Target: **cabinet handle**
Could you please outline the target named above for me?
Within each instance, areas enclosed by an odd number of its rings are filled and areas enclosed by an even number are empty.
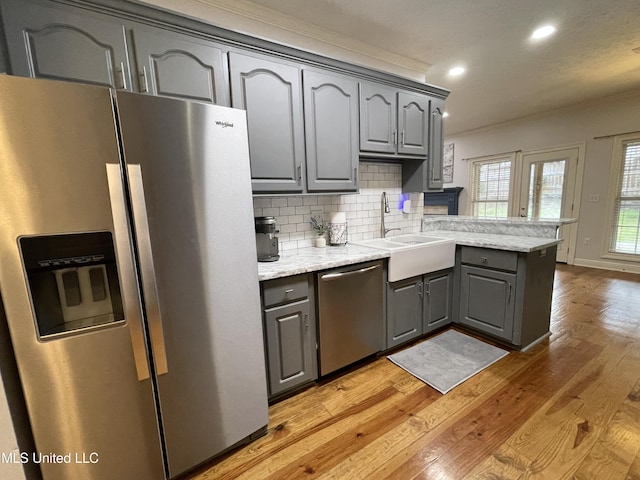
[[[401,144],[403,147],[405,143],[404,139],[405,135],[405,131],[403,130],[402,129],[401,136]]]
[[[371,271],[380,267],[381,265],[378,264],[356,270],[344,272],[332,273],[326,274],[321,276],[320,279],[324,281],[330,281],[349,276],[357,275]]]
[[[358,180],[358,168],[356,167],[354,167],[354,184],[358,185],[357,184]]]
[[[509,284],[508,297],[507,304],[511,303],[512,288],[512,284],[510,282]]]
[[[488,263],[488,258],[486,257],[480,257],[481,261],[481,263],[486,264]]]
[[[419,282],[418,285],[418,293],[419,297],[423,297],[423,286],[424,286],[423,282]]]
[[[305,314],[304,317],[305,328],[307,329],[309,328],[308,315],[309,314]]]
[[[397,145],[397,129],[394,129],[393,134],[393,145]]]
[[[288,288],[290,289],[285,289],[284,293],[287,294],[291,293],[295,290],[292,288]]]
[[[143,65],[141,75],[140,73],[141,79],[141,89],[142,89],[144,93],[149,93],[149,88],[147,75],[146,66],[144,66]]]
[[[302,168],[300,163],[297,167],[298,181],[298,185],[301,185],[302,181]]]
[[[127,86],[126,77],[124,66],[124,62],[120,62],[119,72],[121,76],[122,87],[120,87],[124,90],[127,90]]]

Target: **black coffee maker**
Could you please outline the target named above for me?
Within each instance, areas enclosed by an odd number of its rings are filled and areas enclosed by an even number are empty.
[[[276,227],[276,217],[268,216],[263,217],[255,217],[256,244],[257,246],[257,258],[259,262],[268,262],[277,261],[279,258],[279,254],[278,237],[274,235],[280,232]]]

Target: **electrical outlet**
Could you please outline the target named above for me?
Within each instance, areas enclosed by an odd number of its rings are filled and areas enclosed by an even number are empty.
[[[590,194],[589,197],[589,202],[591,202],[595,203],[599,202],[599,194]]]
[[[585,237],[583,242],[584,246],[590,246],[591,244],[591,238],[589,237]]]

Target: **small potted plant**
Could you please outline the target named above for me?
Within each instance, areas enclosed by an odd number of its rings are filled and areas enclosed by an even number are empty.
[[[318,236],[316,237],[314,242],[314,246],[321,248],[326,246],[326,240],[325,235],[329,228],[329,226],[325,220],[322,216],[312,216],[310,222],[311,226]]]

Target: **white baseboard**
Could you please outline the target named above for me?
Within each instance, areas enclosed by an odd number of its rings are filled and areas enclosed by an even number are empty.
[[[640,264],[636,265],[637,264],[622,263],[613,261],[597,260],[584,259],[580,258],[575,258],[573,265],[578,266],[588,267],[609,270],[625,272],[636,273],[640,273]]]

